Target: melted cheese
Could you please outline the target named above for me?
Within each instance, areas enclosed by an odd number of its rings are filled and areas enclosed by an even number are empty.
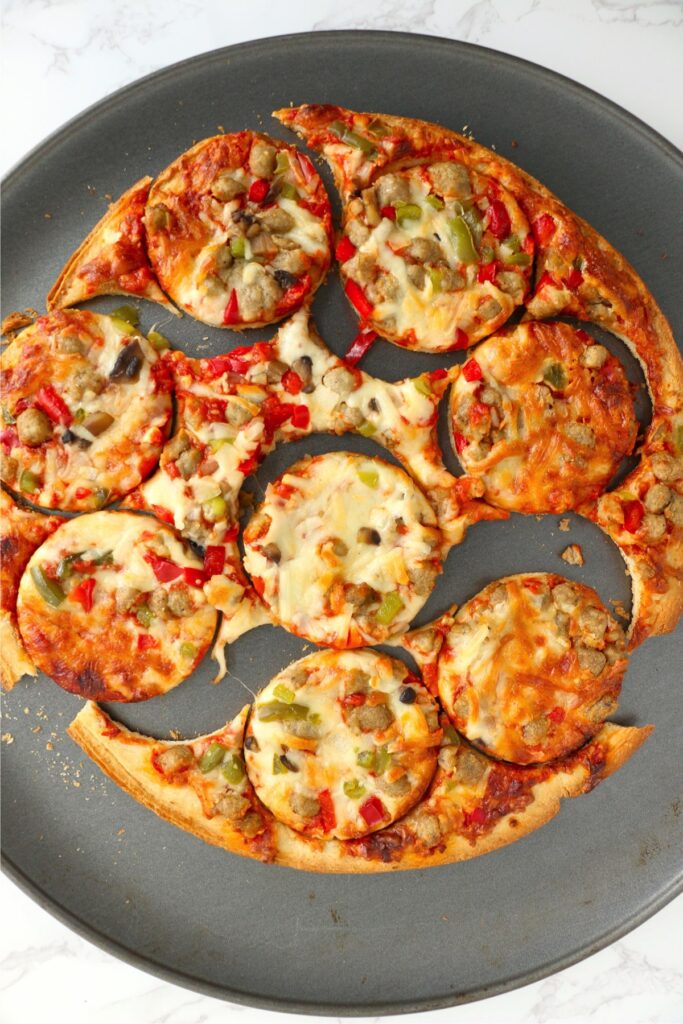
[[[437,747],[441,734],[436,724],[436,706],[423,688],[410,677],[402,663],[370,651],[319,652],[293,664],[273,679],[258,695],[247,732],[257,743],[245,746],[247,770],[258,795],[280,821],[308,834],[354,838],[394,821],[418,800],[434,770]],[[389,711],[391,721],[382,729],[360,729],[352,704],[343,704],[348,692],[355,691],[358,698],[361,688],[367,691],[362,698],[366,705],[383,704]],[[280,700],[283,686],[298,707],[306,709],[306,716],[290,732],[287,720],[263,720],[260,710],[265,705]],[[329,829],[319,815],[304,816],[296,811],[296,797],[316,799],[326,791],[334,811],[335,824]],[[371,825],[359,808],[370,798],[381,801],[384,811],[383,819]],[[402,704],[399,697],[407,683],[417,692],[414,704]],[[351,791],[344,784],[356,783]]]
[[[2,399],[12,408],[20,397],[34,398],[40,386],[53,386],[74,419],[68,426],[72,433],[88,443],[88,447],[62,440],[67,425],[55,422],[52,442],[33,448],[17,445],[9,452],[19,464],[18,477],[22,469],[32,471],[42,485],[31,497],[38,504],[70,510],[90,510],[125,494],[138,485],[143,474],[158,457],[171,411],[170,394],[158,391],[151,368],[159,356],[142,335],[130,336],[118,329],[111,317],[80,311],[65,311],[43,318],[24,332],[2,356],[3,373],[8,373],[20,363],[30,370],[30,394],[21,389],[5,391]],[[144,358],[137,379],[110,380],[110,374],[125,345],[138,344]],[[81,422],[94,412],[108,413],[114,421],[96,437]],[[74,380],[87,373],[97,375],[102,387],[74,391]],[[64,352],[60,342],[67,337],[80,338],[86,347],[85,354]],[[7,481],[17,487],[17,480]]]
[[[182,575],[168,582],[159,582],[147,557],[153,554],[182,568],[201,569],[201,563],[169,529],[148,517],[118,512],[97,512],[69,520],[35,552],[21,581],[18,609],[30,636],[34,622],[53,640],[50,651],[41,650],[36,661],[49,675],[53,660],[80,665],[92,649],[98,676],[115,690],[115,683],[107,671],[118,672],[118,664],[123,656],[136,666],[136,688],[142,693],[149,687],[149,695],[166,690],[188,676],[210,643],[217,613],[208,605],[201,588],[185,585]],[[30,571],[34,568],[53,574],[59,562],[78,553],[83,562],[109,557],[83,574],[76,566],[61,583],[66,598],[55,608],[44,601]],[[180,585],[186,593],[190,607],[186,615],[154,614],[147,626],[136,616],[139,607],[149,608],[152,594],[163,589],[166,593]],[[85,579],[93,579],[92,608],[88,612],[70,593]],[[117,598],[132,588],[126,610],[118,607]],[[138,637],[149,637],[154,643],[151,648],[139,646]],[[124,695],[121,699],[141,699]]]
[[[589,369],[580,362],[588,344],[583,333],[563,323],[522,324],[512,332],[489,338],[477,348],[475,358],[484,378],[470,381],[462,374],[452,388],[450,403],[451,432],[460,435],[459,458],[467,472],[484,480],[487,500],[499,507],[528,513],[543,512],[560,513],[577,507],[605,488],[623,458],[633,450],[637,426],[628,382],[621,366],[611,357],[601,368]],[[494,424],[479,399],[483,387],[487,385],[500,423]],[[551,387],[554,372],[567,383],[562,387]]]
[[[602,718],[591,719],[591,707],[605,695],[615,695],[625,666],[622,635],[614,620],[608,617],[595,593],[588,588],[549,574],[529,574],[495,582],[457,611],[438,663],[438,685],[442,702],[458,728],[467,738],[497,757],[522,763],[547,760],[567,753],[602,724]],[[601,653],[597,655],[605,670],[596,674],[580,667],[576,652],[584,647],[614,651],[615,670]],[[586,616],[604,614],[605,634],[592,635],[584,620]],[[565,613],[568,591],[573,609]],[[563,589],[555,598],[554,589],[561,585]]]
[[[421,216],[401,221],[383,217],[359,248],[360,257],[369,257],[382,270],[388,272],[394,280],[393,292],[374,302],[373,323],[381,330],[384,321],[389,336],[408,346],[428,351],[443,351],[455,347],[457,329],[464,331],[471,342],[485,336],[508,319],[517,304],[517,300],[491,282],[477,280],[478,263],[461,263],[449,222],[464,211],[458,201],[448,200],[444,209],[436,210],[428,200],[429,188],[419,169],[401,173],[409,188],[409,203],[419,208]],[[441,291],[429,274],[425,274],[420,288],[409,277],[410,264],[402,254],[403,250],[419,238],[440,244],[447,267],[464,278],[461,288]],[[511,217],[512,231],[523,237],[528,233],[528,224],[516,202],[506,194],[505,203]],[[495,299],[501,309],[494,317],[482,317],[478,310],[487,299]],[[519,273],[522,284],[517,293],[520,301],[524,291],[523,280],[529,271],[512,267],[507,269]],[[350,263],[342,267],[342,271],[363,284]]]
[[[270,486],[254,524],[264,516],[270,521],[267,532],[260,537],[258,527],[245,532],[245,565],[252,576],[264,580],[263,596],[277,619],[313,641],[357,646],[363,636],[371,641],[402,632],[426,600],[430,587],[418,593],[409,575],[430,566],[439,543],[432,509],[410,479],[400,470],[384,462],[348,453],[332,453],[296,464],[281,478],[282,486],[295,489],[289,498],[278,496],[279,483]],[[384,595],[399,595],[403,606],[388,628],[374,621],[370,610],[359,611],[350,599],[330,599],[330,590],[346,584],[365,585],[378,595],[371,601],[375,612]],[[358,539],[364,529],[373,531],[379,543],[367,543]],[[267,556],[267,546],[275,544],[281,556],[277,562]],[[353,621],[361,634],[356,638],[348,636]]]

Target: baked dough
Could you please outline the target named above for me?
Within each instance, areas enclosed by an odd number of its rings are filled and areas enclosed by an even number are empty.
[[[86,311],[68,310],[49,313],[19,334],[3,352],[1,358],[0,395],[4,425],[0,435],[1,458],[0,471],[4,483],[37,505],[69,511],[91,511],[110,503],[137,487],[155,466],[168,433],[172,409],[170,377],[152,345],[127,321]]]
[[[113,701],[140,701],[167,691],[191,674],[210,644],[216,626],[216,612],[207,604],[202,588],[205,579],[200,561],[184,546],[171,529],[150,517],[118,512],[98,512],[68,520],[32,554],[20,583],[17,605],[19,627],[27,652],[36,666],[66,690],[86,698]]]

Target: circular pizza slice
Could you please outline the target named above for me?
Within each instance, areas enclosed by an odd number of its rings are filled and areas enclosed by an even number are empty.
[[[484,481],[486,499],[496,506],[524,513],[561,512],[573,509],[602,493],[624,457],[632,452],[638,429],[631,394],[631,389],[620,362],[604,346],[595,343],[586,332],[562,323],[529,322],[485,340],[466,363],[451,389],[449,422],[453,445],[466,472]]]
[[[2,418],[0,474],[4,483],[37,505],[71,511],[88,511],[102,507],[137,487],[157,462],[168,431],[171,414],[170,379],[152,344],[128,320],[70,309],[41,317],[10,344],[1,357],[0,397]]]
[[[345,207],[344,235],[335,249],[348,299],[372,329],[392,342],[411,349],[438,352],[464,348],[491,333],[506,322],[528,292],[534,245],[527,220],[514,198],[490,178],[469,170],[456,160],[438,160],[432,163],[382,174]]]
[[[366,650],[342,652],[318,652],[292,664],[272,680],[258,696],[248,726],[245,742],[245,758],[248,775],[259,797],[279,821],[311,837],[355,839],[386,826],[406,813],[420,799],[434,773],[441,734],[436,703],[415,676],[398,660]]]
[[[459,609],[447,633],[438,662],[438,690],[442,703],[457,729],[475,745],[495,757],[520,764],[543,762],[564,756],[595,734],[615,708],[627,662],[624,632],[592,589],[554,574],[536,573],[512,576],[492,583]]]
[[[297,310],[322,282],[331,262],[331,209],[325,189],[310,160],[292,146],[259,133],[244,131],[205,139],[183,154],[159,175],[150,190],[145,217],[149,256],[161,285],[177,305],[202,322],[213,326],[239,329],[272,323]]]
[[[258,592],[278,622],[287,629],[314,642],[339,648],[379,643],[404,631],[428,598],[441,568],[441,536],[432,507],[405,471],[380,459],[347,452],[340,452],[302,459],[268,487],[265,499],[244,530],[245,565]]]
[[[95,512],[68,521],[32,555],[20,584],[17,608],[18,625],[28,654],[38,668],[54,679],[63,689],[93,700],[138,701],[166,692],[189,675],[202,658],[213,637],[217,614],[207,603],[202,588],[205,578],[201,562],[178,538],[173,530],[148,516],[117,512]]]

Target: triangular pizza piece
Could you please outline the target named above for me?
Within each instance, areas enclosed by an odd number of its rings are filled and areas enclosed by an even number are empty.
[[[138,181],[110,206],[105,214],[66,263],[47,296],[46,304],[49,311],[69,307],[100,295],[128,295],[158,303],[174,314],[179,315],[175,307],[160,288],[149,261],[143,217],[152,179],[146,176]]]

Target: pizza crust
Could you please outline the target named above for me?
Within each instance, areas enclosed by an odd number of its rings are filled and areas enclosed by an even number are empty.
[[[0,488],[0,684],[8,692],[24,674],[35,676],[36,669],[25,649],[17,627],[16,604],[20,580],[26,566],[33,553],[64,521],[58,517],[45,515],[20,506],[4,491]]]
[[[216,817],[207,818],[194,788],[168,785],[151,766],[151,756],[159,742],[116,725],[93,701],[86,704],[68,728],[69,735],[98,766],[133,798],[173,824],[210,843],[234,853],[303,870],[330,873],[372,873],[427,867],[465,860],[499,848],[527,834],[549,821],[559,810],[561,799],[590,791],[599,782],[619,769],[651,734],[653,726],[638,728],[606,724],[592,742],[570,757],[542,769],[516,769],[536,773],[538,780],[528,788],[531,799],[518,811],[503,814],[490,830],[482,834],[453,832],[438,847],[428,851],[415,838],[398,849],[387,844],[388,859],[382,859],[382,838],[393,828],[374,833],[372,838],[348,843],[336,840],[326,842],[308,839],[276,821],[262,808],[265,824],[260,840],[247,839],[230,823]],[[438,777],[414,813],[440,798],[443,779]],[[234,721],[235,737],[246,719],[247,708]],[[370,856],[364,855],[358,843],[374,843]],[[199,739],[210,741],[211,735]]]
[[[107,212],[68,260],[48,294],[45,305],[48,311],[69,307],[99,295],[127,295],[158,303],[178,317],[179,312],[162,291],[153,274],[147,254],[143,231],[143,214],[152,178],[146,177],[139,180],[108,208]],[[128,251],[119,256],[120,273],[116,274],[116,244]]]

